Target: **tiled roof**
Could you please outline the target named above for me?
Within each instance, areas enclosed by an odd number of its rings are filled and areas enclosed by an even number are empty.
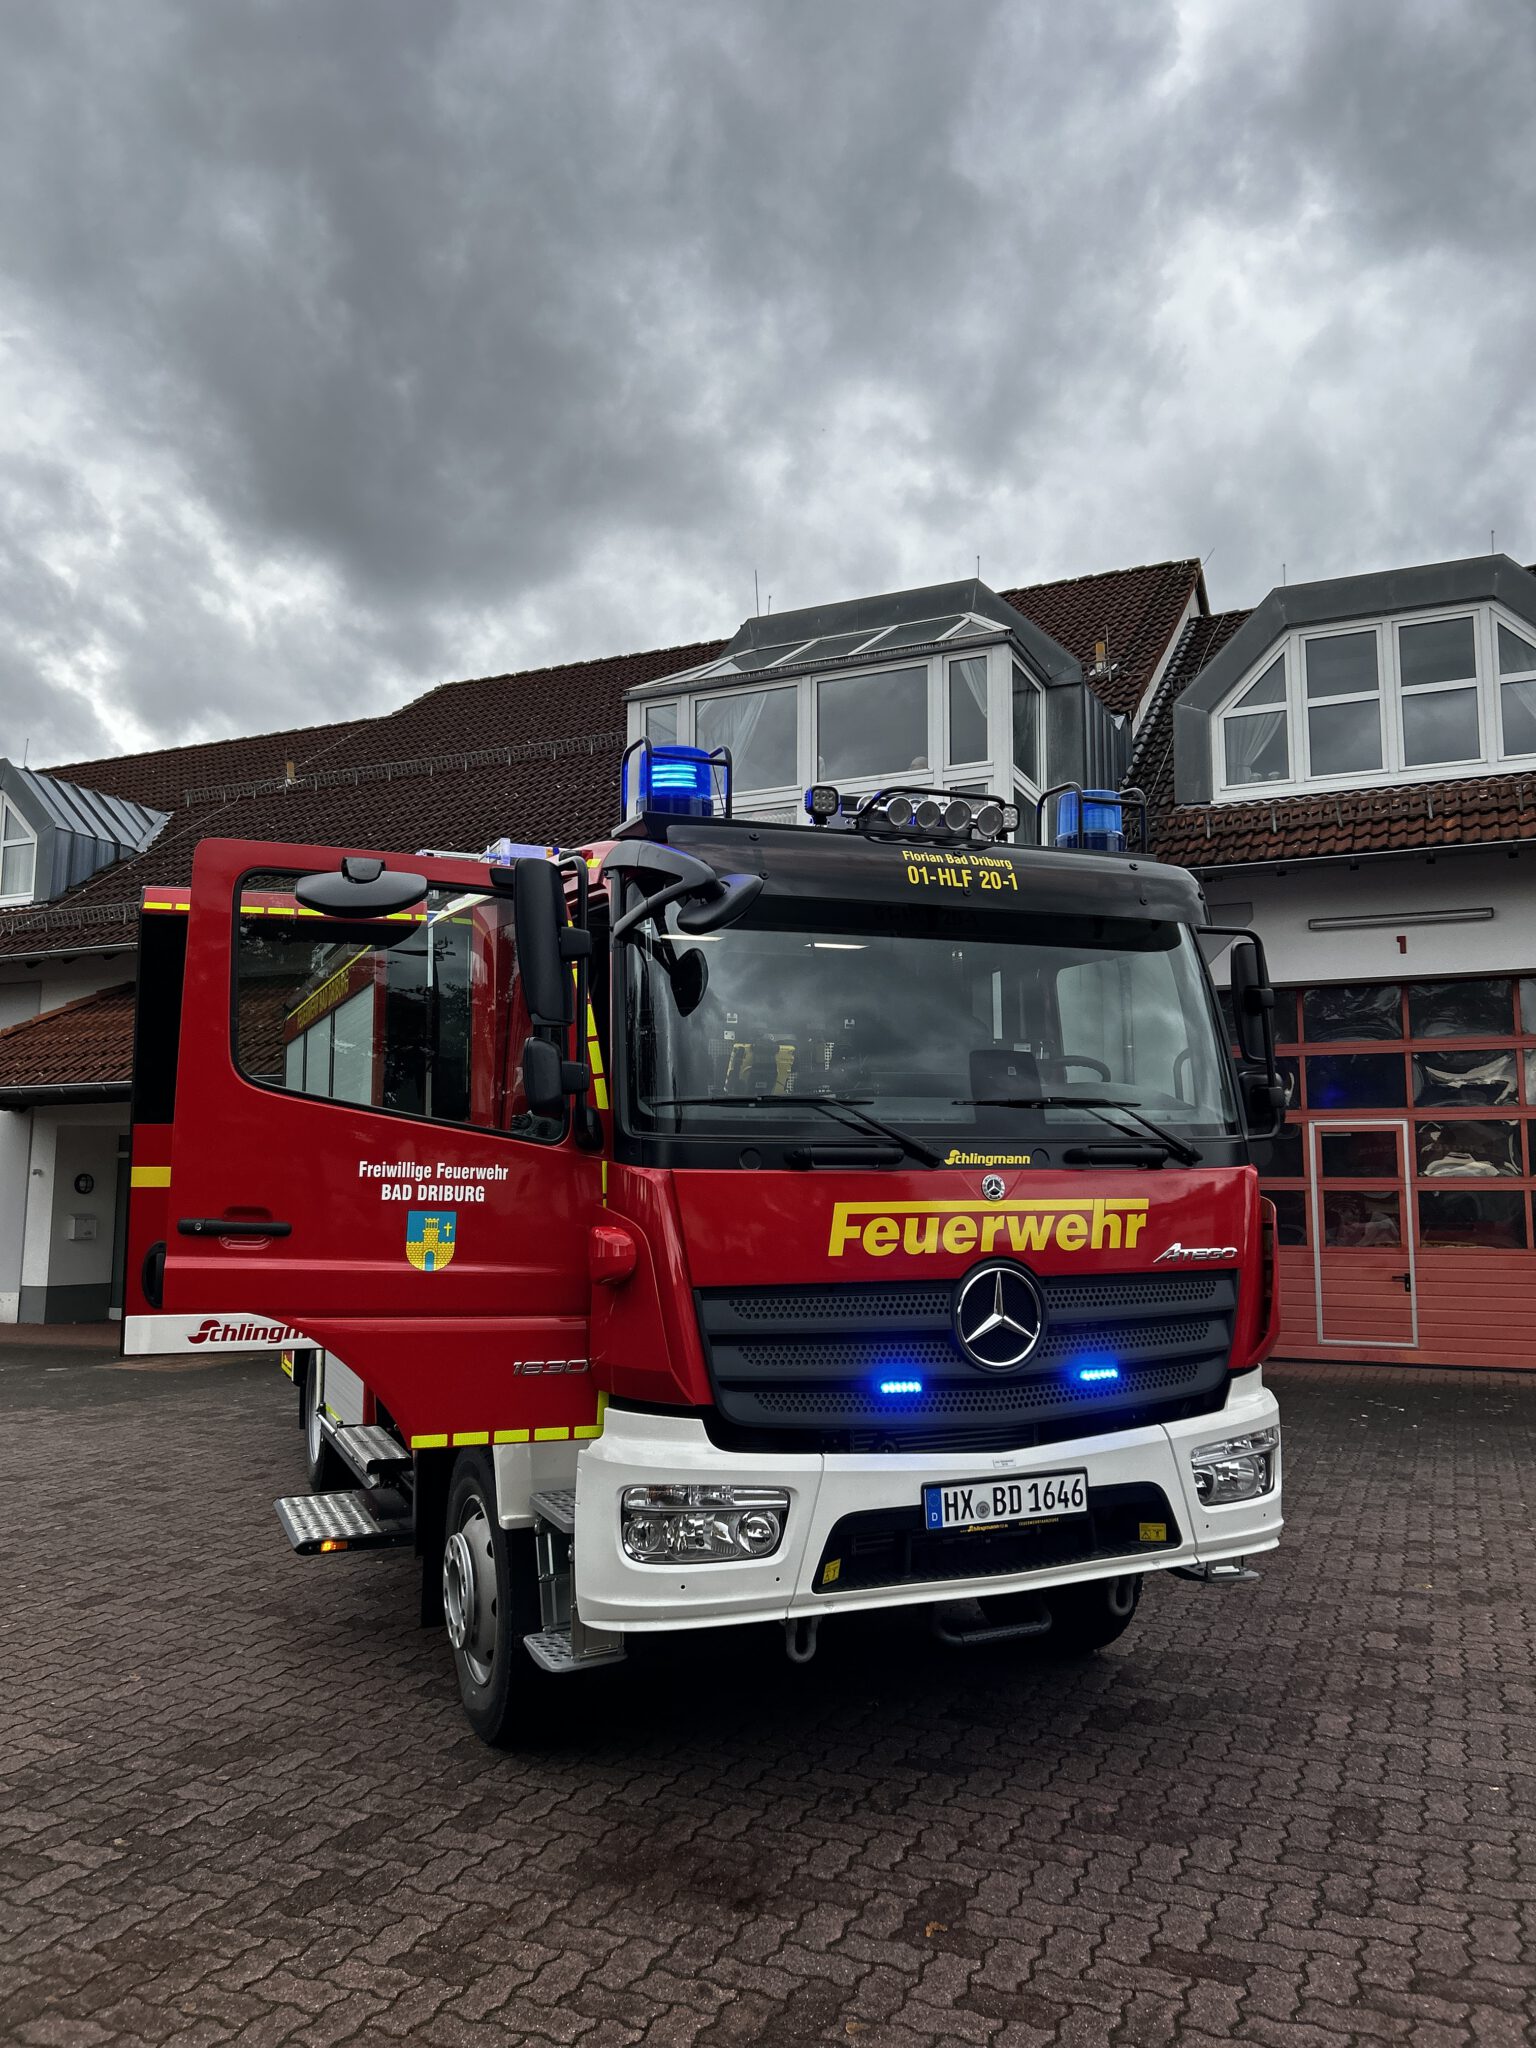
[[[1154,849],[1161,859],[1201,868],[1486,843],[1495,844],[1536,838],[1536,775],[1498,775],[1230,803],[1174,804],[1173,703],[1251,614],[1239,611],[1194,619],[1186,626],[1138,737],[1127,780],[1145,791],[1151,804]]]
[[[22,1100],[40,1093],[82,1085],[120,1085],[126,1092],[131,1072],[134,1014],[134,985],[129,982],[85,996],[0,1031],[0,1105],[15,1106]]]
[[[335,843],[387,851],[430,846],[475,850],[502,835],[572,845],[617,821],[617,765],[625,722],[623,695],[630,686],[706,661],[723,643],[709,642],[528,672],[445,684],[395,714],[314,731],[327,736],[286,781],[283,760],[260,754],[227,756],[223,769],[256,769],[180,803],[160,837],[143,855],[111,867],[45,909],[0,916],[0,957],[130,942],[143,886],[188,882],[196,843],[209,836]],[[269,734],[262,745],[295,737]]]
[[[328,748],[367,719],[185,745],[148,752],[60,765],[46,773],[168,812],[182,806],[188,793],[270,776],[282,776],[289,761],[304,767],[322,758]]]
[[[1145,565],[1004,591],[998,594],[1079,658],[1086,674],[1094,666],[1096,642],[1106,641],[1108,662],[1116,672],[1103,681],[1090,678],[1096,691],[1112,712],[1134,712],[1159,662],[1171,644],[1193,593],[1204,610],[1204,594],[1200,561],[1191,559]]]
[[[1164,817],[1153,835],[1158,857],[1190,866],[1260,863],[1474,844],[1496,844],[1536,839],[1536,774],[1491,776],[1233,804],[1207,804],[1178,807]]]

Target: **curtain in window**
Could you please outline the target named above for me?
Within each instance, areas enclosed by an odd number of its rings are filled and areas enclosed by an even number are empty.
[[[1228,783],[1236,784],[1284,778],[1287,770],[1286,741],[1286,711],[1277,711],[1227,717],[1224,727]]]

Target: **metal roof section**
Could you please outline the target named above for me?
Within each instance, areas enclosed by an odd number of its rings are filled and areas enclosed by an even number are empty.
[[[1386,615],[1495,600],[1536,629],[1536,576],[1503,553],[1274,588],[1178,698],[1175,708],[1175,799],[1178,804],[1209,803],[1214,796],[1209,722],[1241,677],[1291,629],[1375,619]]]
[[[780,674],[878,661],[888,653],[917,654],[958,640],[1011,639],[1037,677],[1050,688],[1082,683],[1084,674],[1076,657],[978,579],[968,579],[746,619],[721,654],[706,664],[643,684],[627,692],[627,700],[640,700],[771,671]]]
[[[46,902],[117,861],[146,850],[164,828],[170,814],[121,797],[88,788],[0,759],[0,790],[38,837],[33,902]]]

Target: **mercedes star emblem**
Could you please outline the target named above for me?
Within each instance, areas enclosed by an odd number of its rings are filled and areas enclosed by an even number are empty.
[[[1006,1186],[1002,1176],[995,1174],[986,1174],[981,1181],[981,1192],[988,1201],[997,1201],[1002,1199],[1006,1191]]]
[[[1039,1289],[1029,1275],[1016,1266],[995,1264],[977,1267],[959,1284],[954,1301],[954,1327],[961,1347],[974,1364],[988,1371],[1007,1372],[1022,1364],[1036,1348],[1044,1325],[1044,1309]]]

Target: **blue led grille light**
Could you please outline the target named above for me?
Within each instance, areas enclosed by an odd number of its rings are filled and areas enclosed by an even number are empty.
[[[1090,789],[1080,793],[1072,789],[1062,792],[1057,801],[1055,842],[1058,847],[1077,847],[1108,852],[1123,852],[1125,847],[1123,804],[1114,791]]]
[[[1076,1376],[1080,1382],[1088,1383],[1117,1381],[1120,1376],[1119,1367],[1111,1365],[1085,1366],[1077,1368]]]
[[[923,1380],[913,1378],[884,1380],[878,1383],[878,1391],[884,1396],[921,1394],[923,1390]]]

